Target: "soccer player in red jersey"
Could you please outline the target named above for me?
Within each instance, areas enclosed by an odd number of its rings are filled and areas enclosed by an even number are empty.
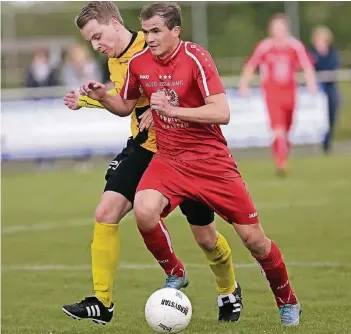
[[[283,14],[275,14],[269,22],[269,37],[259,42],[250,58],[244,67],[240,84],[240,91],[243,96],[247,96],[249,83],[257,67],[260,66],[261,74],[261,87],[263,91],[270,120],[270,125],[274,134],[274,138],[272,148],[278,175],[285,175],[288,155],[290,148],[288,137],[293,121],[294,112],[296,100],[296,70],[303,69],[308,90],[312,93],[317,92],[317,87],[313,65],[307,52],[303,44],[298,40],[290,35],[289,22],[287,17]]]
[[[143,123],[150,116],[152,124],[152,115],[149,105],[149,101],[143,93],[131,114],[132,138],[128,139],[126,146],[110,164],[105,177],[107,183],[96,212],[96,220],[91,248],[94,295],[86,298],[77,303],[64,304],[62,308],[64,313],[76,319],[90,319],[99,324],[108,324],[112,319],[116,304],[112,303],[116,268],[120,258],[120,245],[119,222],[132,208],[138,184],[157,149],[154,129],[142,133]],[[115,95],[122,89],[128,69],[128,64],[135,53],[143,50],[146,46],[143,32],[128,31],[119,10],[112,1],[90,1],[84,5],[75,21],[84,39],[90,42],[95,51],[108,55],[111,80],[116,88],[107,93]],[[236,282],[231,250],[225,237],[216,231],[213,210],[199,201],[185,200],[180,206],[181,213],[186,216],[195,239],[202,250],[216,279],[218,296],[218,320],[225,322],[238,322],[242,308],[241,286]],[[178,259],[166,226],[160,219],[159,225],[150,233],[141,229],[141,234],[147,248],[160,265],[167,276],[164,287],[178,289],[185,287],[189,284],[183,263]],[[83,107],[102,108],[101,104],[93,99],[81,96],[74,91],[64,96],[65,104],[73,110]],[[139,123],[140,118],[144,119]]]
[[[283,258],[277,245],[266,236],[260,224],[257,212],[220,128],[220,124],[228,124],[230,117],[230,111],[224,88],[211,55],[202,47],[194,43],[180,40],[181,12],[179,6],[169,3],[153,3],[143,8],[140,15],[143,30],[148,47],[133,56],[130,62],[125,83],[119,95],[109,96],[103,84],[96,82],[89,82],[80,88],[81,93],[100,101],[110,111],[121,116],[129,115],[142,91],[149,99],[156,131],[157,151],[139,183],[134,203],[134,210],[139,229],[152,235],[161,217],[166,216],[187,198],[201,201],[210,207],[225,220],[232,225],[261,268],[270,285],[280,312],[282,325],[299,325],[301,308],[291,287]]]

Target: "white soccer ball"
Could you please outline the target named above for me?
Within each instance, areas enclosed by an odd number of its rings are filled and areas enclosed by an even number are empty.
[[[176,333],[185,329],[188,325],[192,316],[192,306],[187,296],[180,291],[172,288],[164,288],[159,290],[158,290],[151,295],[147,301],[145,307],[145,317],[150,327],[155,331],[161,333]]]

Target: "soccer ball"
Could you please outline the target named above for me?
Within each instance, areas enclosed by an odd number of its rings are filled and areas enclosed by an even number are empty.
[[[192,306],[187,296],[180,291],[172,288],[164,288],[154,292],[147,301],[145,307],[145,317],[150,327],[155,331],[161,333],[176,333],[185,329],[188,325],[192,316]]]

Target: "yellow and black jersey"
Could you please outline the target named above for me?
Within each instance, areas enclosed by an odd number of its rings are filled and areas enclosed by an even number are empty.
[[[128,64],[133,55],[137,52],[141,51],[146,45],[144,38],[144,34],[141,32],[133,32],[132,38],[129,44],[119,57],[115,58],[109,58],[108,65],[110,73],[110,78],[116,88],[108,92],[109,94],[114,95],[118,94],[123,87],[128,67]],[[149,103],[148,99],[143,94],[139,99],[137,104],[131,115],[131,131],[134,139],[139,134],[138,124],[138,116],[148,109]],[[144,143],[141,146],[150,151],[156,152],[156,138],[155,131],[152,127],[148,132],[148,137]],[[103,106],[98,102],[86,96],[80,96],[79,101],[79,106],[91,108],[103,108]]]

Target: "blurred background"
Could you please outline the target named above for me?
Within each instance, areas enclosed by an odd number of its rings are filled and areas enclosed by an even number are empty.
[[[74,18],[82,6],[83,2],[48,2],[42,1],[12,2],[2,2],[1,19],[2,23],[1,74],[2,107],[3,113],[2,160],[35,158],[35,159],[78,156],[111,155],[122,146],[128,133],[127,121],[97,111],[81,112],[71,116],[62,104],[61,99],[71,88],[76,88],[91,78],[108,83],[109,77],[106,58],[93,52],[90,46],[81,37],[74,24]],[[338,140],[351,138],[350,94],[351,90],[351,34],[348,22],[351,5],[346,2],[186,2],[182,3],[183,18],[182,39],[196,42],[209,49],[214,58],[228,92],[232,110],[236,115],[235,120],[224,130],[230,145],[234,147],[257,147],[268,146],[271,138],[260,93],[254,94],[251,99],[241,99],[235,94],[241,69],[257,42],[266,36],[268,19],[276,12],[285,12],[290,16],[293,34],[304,42],[308,49],[312,48],[312,33],[317,26],[322,25],[329,28],[334,37],[332,46],[335,50],[339,60],[334,72],[321,77],[320,81],[336,81],[338,86],[339,102],[336,124],[335,136]],[[300,144],[319,144],[326,131],[325,112],[320,111],[321,97],[312,98],[302,90],[300,94],[295,130],[292,134],[292,142]],[[136,30],[140,28],[138,17],[142,2],[122,2],[117,2],[127,27]],[[243,125],[247,127],[243,133]]]
[[[266,36],[268,19],[276,12],[286,12],[291,16],[293,31],[307,46],[311,46],[311,35],[314,27],[321,24],[328,26],[334,34],[336,47],[340,55],[341,68],[351,68],[351,39],[348,19],[351,5],[346,2],[278,2],[226,2],[222,1],[208,2],[189,2],[183,1],[182,6],[183,19],[182,36],[183,40],[193,40],[207,48],[215,58],[219,70],[222,75],[229,76],[239,74],[241,67],[257,42]],[[89,50],[89,46],[82,41],[78,29],[73,25],[74,18],[82,6],[83,2],[76,1],[70,2],[53,2],[37,1],[15,2],[10,1],[2,3],[2,11],[1,15],[2,25],[1,37],[2,41],[2,88],[21,87],[26,85],[26,76],[28,68],[34,57],[40,51],[46,50],[50,65],[55,69],[59,68],[55,82],[49,82],[63,85],[68,83],[61,68],[72,60],[73,48],[78,44],[88,47],[87,54],[88,59],[94,59],[100,64],[104,64],[104,59],[99,58]],[[119,0],[118,4],[128,28],[137,30],[141,27],[137,17],[144,2],[133,1],[127,2]],[[104,78],[108,77],[104,71]]]
[[[214,58],[227,90],[232,114],[230,124],[223,129],[256,204],[267,233],[280,245],[289,267],[289,273],[305,309],[302,333],[349,333],[351,326],[350,256],[351,140],[351,2],[273,2],[210,2],[181,2],[183,16],[182,39],[196,42],[208,48]],[[2,194],[2,302],[2,333],[100,333],[92,324],[73,322],[61,314],[61,305],[78,300],[91,292],[90,249],[94,212],[104,186],[104,175],[109,162],[124,145],[130,133],[129,118],[119,118],[103,110],[83,109],[73,112],[64,107],[62,96],[91,78],[109,83],[107,59],[93,52],[74,25],[74,19],[84,2],[9,1],[1,3],[1,124]],[[315,97],[307,93],[301,80],[296,117],[291,136],[294,146],[288,177],[280,180],[275,176],[269,147],[271,135],[257,77],[254,81],[251,96],[246,99],[240,97],[237,89],[241,69],[257,42],[266,36],[268,19],[277,12],[285,12],[290,16],[293,34],[302,40],[309,51],[313,48],[312,33],[319,24],[328,27],[334,37],[332,46],[340,62],[330,71],[318,73],[320,91]],[[149,333],[143,318],[144,301],[164,281],[157,265],[145,249],[136,229],[132,213],[122,222],[122,261],[117,279],[114,297],[117,301],[118,319],[104,333],[115,333],[117,326],[121,333]],[[193,241],[184,220],[177,210],[167,221],[175,248],[187,266],[192,282],[187,292],[197,312],[188,333],[217,333],[216,315],[214,282],[205,260]],[[276,310],[269,291],[255,264],[229,226],[217,217],[218,228],[227,238],[233,250],[233,259],[237,266],[237,276],[245,291],[245,315],[235,333],[279,333]],[[330,152],[323,151],[323,141],[328,131],[328,99],[323,83],[335,82],[339,101],[335,126],[335,141]],[[140,29],[138,17],[143,1],[118,1],[118,5],[126,26],[134,30]],[[232,332],[231,328],[223,327],[222,333]]]

